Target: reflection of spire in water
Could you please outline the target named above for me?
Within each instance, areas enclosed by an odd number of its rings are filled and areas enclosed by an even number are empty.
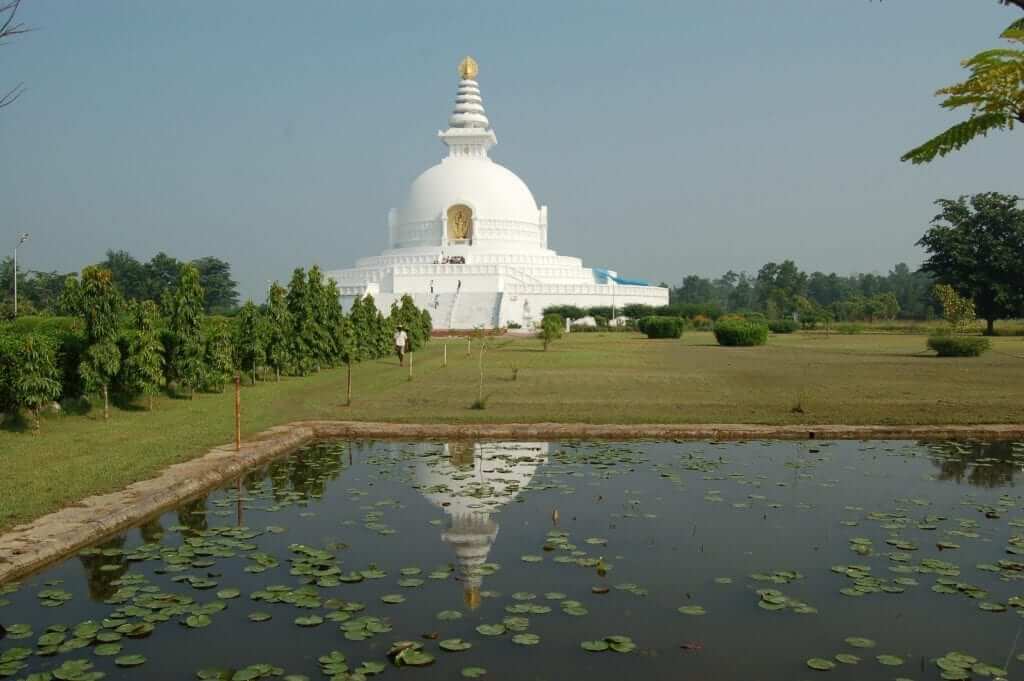
[[[440,507],[449,515],[449,525],[440,538],[454,549],[457,568],[455,578],[463,583],[465,604],[472,610],[479,606],[483,574],[480,567],[485,564],[500,527],[490,516],[513,498],[531,481],[537,467],[546,461],[548,450],[547,443],[482,443],[455,442],[445,445],[439,456],[423,456],[417,461],[416,478],[420,490],[428,500]]]

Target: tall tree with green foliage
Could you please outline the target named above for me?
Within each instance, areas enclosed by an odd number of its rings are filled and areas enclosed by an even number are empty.
[[[190,262],[199,271],[200,283],[204,291],[204,310],[208,313],[222,313],[229,312],[237,308],[239,299],[237,284],[231,277],[231,265],[225,261],[211,256],[207,256]]]
[[[159,310],[153,301],[146,300],[134,304],[131,311],[132,327],[125,335],[122,342],[123,356],[119,385],[131,396],[144,394],[147,398],[147,407],[150,412],[153,408],[153,398],[165,383],[163,347],[157,331],[157,326],[159,319]]]
[[[140,300],[147,299],[150,294],[150,275],[146,266],[125,250],[115,250],[111,249],[106,251],[106,258],[98,265],[111,271],[115,285],[118,287],[124,297],[131,300]]]
[[[936,202],[942,210],[932,221],[933,225],[917,243],[929,253],[921,268],[934,276],[938,282],[951,285],[959,295],[973,300],[978,315],[987,321],[986,335],[993,335],[995,320],[1018,315],[1024,310],[1024,212],[1020,197],[990,192],[952,200],[942,198]]]
[[[276,380],[280,380],[281,371],[286,371],[292,362],[292,352],[293,344],[291,338],[293,324],[287,304],[287,292],[276,280],[272,285],[268,294],[266,309],[266,353],[268,364],[275,369]]]
[[[338,306],[337,289],[327,285],[319,266],[315,265],[308,271],[307,282],[307,294],[309,301],[309,318],[303,326],[303,332],[306,336],[307,342],[315,368],[319,370],[330,363],[335,354],[330,327],[337,315]],[[335,293],[331,293],[332,288]]]
[[[194,396],[194,391],[201,386],[204,376],[204,360],[205,346],[202,333],[204,293],[200,285],[198,269],[190,265],[184,265],[181,270],[176,287],[165,292],[163,302],[164,314],[168,319],[169,355],[168,365],[172,380],[188,388],[190,398]]]
[[[961,148],[979,136],[984,136],[994,130],[1012,130],[1016,123],[1024,123],[1024,48],[1024,19],[1018,19],[999,36],[1010,42],[1011,47],[986,50],[961,63],[971,73],[965,81],[938,90],[935,96],[944,96],[941,107],[952,110],[966,108],[971,112],[968,119],[953,126],[903,155],[901,160],[919,164],[926,163]],[[1005,0],[1002,4],[1014,4],[1024,9],[1024,3],[1014,0]]]
[[[163,252],[159,252],[144,265],[147,292],[145,298],[157,301],[162,301],[166,293],[174,289],[180,279],[183,263]]]
[[[0,403],[5,403],[17,408],[27,409],[32,416],[34,429],[37,433],[40,428],[39,414],[42,408],[60,396],[60,369],[56,361],[56,350],[54,342],[43,334],[31,333],[18,336],[10,335],[0,336]]]
[[[236,372],[234,336],[229,322],[221,317],[208,320],[205,336],[203,385],[206,390],[216,392],[223,392],[225,386]]]
[[[252,385],[256,384],[258,367],[266,360],[268,343],[269,329],[264,315],[250,299],[240,310],[237,319],[235,346],[240,366],[251,371]]]
[[[373,295],[367,294],[354,299],[349,314],[355,345],[355,356],[357,362],[376,357],[375,340],[376,310]]]
[[[303,268],[296,268],[293,272],[286,297],[288,310],[292,323],[291,339],[292,343],[291,351],[294,368],[301,376],[311,372],[315,366],[316,338],[315,323],[313,319],[313,303],[310,295],[306,274]]]
[[[104,420],[109,419],[109,386],[120,370],[121,355],[117,340],[119,332],[119,318],[122,307],[122,298],[114,285],[111,271],[95,266],[89,266],[82,271],[80,287],[77,296],[78,313],[84,320],[86,347],[79,370],[87,391],[101,393],[104,401]]]

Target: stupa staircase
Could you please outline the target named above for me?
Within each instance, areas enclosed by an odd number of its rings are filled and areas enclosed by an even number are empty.
[[[489,321],[483,325],[487,328],[496,328],[498,324],[498,318],[500,310],[501,294],[496,292],[456,292],[452,308],[448,328],[459,330],[470,330],[480,326],[480,320],[484,319]]]

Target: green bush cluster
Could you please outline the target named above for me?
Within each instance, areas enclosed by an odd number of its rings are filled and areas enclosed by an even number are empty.
[[[637,323],[637,328],[650,339],[663,338],[678,338],[682,335],[685,324],[684,320],[680,317],[658,316],[652,315],[640,319]]]
[[[766,344],[769,329],[767,324],[756,320],[730,317],[719,319],[715,324],[713,332],[718,343],[723,346],[754,346]]]
[[[861,324],[851,323],[836,324],[835,330],[840,334],[847,335],[857,335],[863,333],[865,327]]]
[[[927,347],[936,352],[939,357],[974,357],[979,356],[991,347],[989,339],[984,337],[939,334],[930,336],[927,340]]]
[[[790,334],[796,332],[800,327],[799,323],[791,319],[781,319],[768,322],[769,329],[772,333],[781,334]]]

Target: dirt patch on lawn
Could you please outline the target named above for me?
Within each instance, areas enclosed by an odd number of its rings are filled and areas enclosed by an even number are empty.
[[[212,488],[235,479],[254,467],[318,439],[450,440],[455,439],[494,440],[670,440],[679,439],[702,440],[801,439],[1024,440],[1024,425],[934,426],[769,426],[738,424],[673,425],[532,424],[402,424],[335,421],[303,421],[273,428],[255,436],[238,451],[231,445],[216,448],[195,459],[170,466],[155,478],[132,484],[118,492],[89,497],[66,508],[14,528],[0,537],[0,584],[30,574],[67,555],[142,522]]]

